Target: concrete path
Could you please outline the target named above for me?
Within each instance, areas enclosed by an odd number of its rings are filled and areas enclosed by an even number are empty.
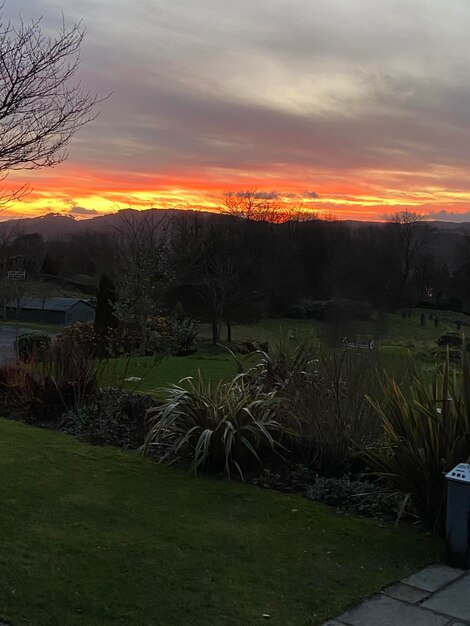
[[[442,565],[433,565],[385,589],[381,593],[369,598],[337,618],[327,622],[322,626],[470,626],[470,571],[465,571]]]
[[[2,363],[12,359],[15,357],[14,343],[16,338],[16,329],[12,327],[0,326],[0,362]]]

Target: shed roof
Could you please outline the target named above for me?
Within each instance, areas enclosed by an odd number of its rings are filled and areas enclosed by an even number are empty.
[[[59,297],[41,298],[27,297],[25,296],[19,299],[19,308],[24,309],[44,310],[51,311],[66,311],[76,304],[81,302],[91,307],[93,306],[85,300],[76,298],[63,298]],[[17,308],[18,303],[15,301],[7,303],[7,307],[12,308]]]

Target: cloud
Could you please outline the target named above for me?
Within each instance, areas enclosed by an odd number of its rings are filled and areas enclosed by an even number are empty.
[[[432,195],[436,187],[454,189],[452,179],[460,171],[464,177],[470,167],[470,49],[468,45],[469,2],[458,0],[448,4],[438,0],[378,2],[374,0],[298,0],[294,11],[290,3],[265,0],[215,3],[211,0],[190,0],[129,3],[125,0],[78,0],[68,5],[65,16],[69,23],[82,18],[87,31],[81,53],[80,78],[85,88],[103,95],[113,91],[112,98],[102,103],[100,116],[76,135],[71,143],[69,162],[93,174],[80,183],[96,195],[125,184],[129,190],[168,180],[171,173],[180,191],[185,189],[185,180],[224,180],[223,189],[248,189],[254,177],[280,189],[299,189],[299,198],[317,200],[317,191],[300,192],[307,186],[318,186],[323,200],[329,192],[336,199],[357,193],[392,198],[414,187],[406,179],[439,170],[439,177],[414,188]],[[3,11],[14,20],[20,11],[25,20],[44,15],[43,26],[58,29],[64,0],[8,0]],[[257,186],[270,199],[290,197],[280,191],[264,191],[264,182]],[[92,210],[78,207],[76,215],[90,215]],[[470,191],[470,182],[464,181],[462,191]],[[81,205],[88,199],[73,195]],[[450,206],[433,199],[434,206]],[[298,185],[288,184],[296,175]]]
[[[269,200],[278,199],[279,195],[277,191],[272,191],[270,192],[255,192],[255,197],[258,199],[262,199]]]
[[[280,194],[276,191],[267,192],[252,190],[242,190],[237,192],[229,192],[225,194],[228,197],[248,198],[253,197],[257,199],[269,200],[278,199]]]
[[[89,209],[79,206],[71,206],[73,207],[69,208],[68,213],[72,215],[77,215],[81,216],[86,215],[96,215],[100,213],[97,210],[93,209]]]
[[[222,3],[215,10],[213,0],[198,0],[197,12],[190,0],[173,3],[155,0],[155,11],[149,11],[147,2],[132,8],[125,0],[104,0],[100,3],[78,0],[67,11],[68,20],[84,17],[88,33],[83,45],[81,75],[83,84],[94,92],[114,94],[102,107],[101,116],[78,134],[71,145],[70,158],[99,164],[102,168],[151,172],[163,167],[190,169],[193,165],[248,170],[261,166],[268,168],[285,163],[313,168],[355,169],[377,167],[385,170],[418,169],[434,164],[456,162],[470,164],[470,59],[465,27],[470,19],[470,5],[461,1],[444,8],[441,0],[426,0],[426,11],[404,0],[347,2],[340,0],[299,1],[295,12],[286,3],[258,2]],[[17,0],[25,16],[45,13],[44,24],[54,24],[61,16],[62,3],[57,0]],[[5,5],[14,14],[17,10],[16,0]],[[126,38],[121,35],[125,23]]]
[[[470,210],[462,212],[451,211],[443,210],[437,211],[431,211],[426,217],[431,220],[435,220],[457,222],[470,222]]]

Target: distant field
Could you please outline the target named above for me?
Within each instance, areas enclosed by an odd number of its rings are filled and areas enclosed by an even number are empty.
[[[456,330],[456,320],[467,320],[470,326],[470,317],[450,311],[431,311],[423,309],[413,309],[411,318],[403,319],[400,314],[385,314],[382,321],[366,321],[351,325],[350,331],[348,339],[353,339],[356,335],[359,339],[370,340],[375,338],[379,345],[400,345],[404,342],[416,343],[434,341],[444,333]],[[244,325],[234,324],[232,330],[232,339],[236,342],[250,340],[274,342],[281,336],[294,336],[294,341],[299,342],[309,337],[314,337],[325,340],[331,335],[327,324],[321,321],[304,319],[279,318],[263,320],[256,324]],[[210,326],[202,324],[200,338],[205,342],[210,342],[211,338]],[[439,326],[435,326],[433,321],[429,320],[429,314],[439,317]],[[426,324],[423,328],[420,323],[420,316],[423,312],[426,317]],[[222,343],[225,338],[225,329],[222,327]]]
[[[359,322],[344,330],[344,334],[351,341],[357,338],[361,343],[374,339],[377,347],[378,368],[389,370],[392,374],[403,369],[405,357],[432,372],[437,362],[431,355],[437,344],[437,339],[444,333],[456,331],[456,320],[470,320],[467,316],[449,311],[434,311],[414,309],[411,318],[403,319],[400,314],[388,314],[379,322],[375,321]],[[190,357],[170,357],[156,363],[153,357],[138,357],[113,359],[107,364],[101,384],[112,386],[121,385],[124,378],[132,377],[141,378],[142,382],[124,383],[126,389],[149,393],[189,376],[197,376],[200,371],[205,378],[213,382],[230,379],[236,372],[235,362],[226,349],[213,346],[210,325],[202,323],[198,343],[198,351]],[[281,337],[289,337],[292,344],[297,344],[308,338],[317,339],[319,346],[328,349],[334,344],[340,347],[342,336],[341,329],[336,331],[337,335],[332,342],[331,329],[324,321],[280,318],[263,320],[256,324],[234,324],[232,328],[232,339],[235,344],[246,341],[267,342],[273,347]],[[49,332],[59,332],[62,327],[36,324],[20,324],[20,330],[27,328]],[[439,326],[435,326],[434,321],[429,319],[430,314],[439,316]],[[421,311],[426,315],[426,324],[423,328],[420,324]],[[222,344],[225,339],[225,328],[222,328]],[[15,325],[12,321],[9,326]]]
[[[401,314],[385,314],[383,319],[380,323],[372,321],[359,322],[350,329],[355,330],[358,337],[366,339],[378,338],[379,342],[385,345],[400,344],[403,340],[418,341],[433,341],[446,332],[456,330],[456,320],[468,321],[468,333],[470,333],[470,316],[446,310],[413,309],[411,318],[402,319]],[[324,339],[329,335],[327,323],[321,321],[305,319],[281,318],[265,319],[253,324],[232,324],[232,341],[239,342],[254,340],[260,342],[274,342],[281,336],[294,335],[294,341],[301,341],[309,337]],[[46,330],[52,332],[60,332],[65,326],[59,325],[8,321],[0,321],[0,326],[17,327],[21,330],[27,328],[37,330]],[[200,341],[209,351],[212,338],[210,324],[201,324]],[[435,326],[433,321],[428,319],[430,314],[439,317],[439,326]],[[426,314],[426,327],[420,325],[420,313]],[[226,328],[222,325],[221,342],[224,343],[226,338]]]
[[[120,384],[124,378],[131,377],[143,378],[142,382],[125,384],[124,388],[148,393],[189,376],[197,376],[199,370],[204,377],[212,382],[230,379],[236,372],[236,365],[230,354],[223,348],[212,345],[209,325],[202,325],[198,344],[199,348],[196,354],[188,357],[169,357],[158,363],[151,357],[136,357],[111,360],[107,367],[103,383],[111,385]],[[380,327],[382,334],[377,335],[378,326],[371,322],[363,322],[358,325],[358,333],[349,337],[350,341],[356,337],[361,341],[367,341],[375,338],[378,349],[374,354],[377,359],[377,367],[388,371],[393,375],[402,373],[404,368],[411,371],[413,360],[431,372],[436,365],[424,356],[437,346],[437,339],[443,334],[456,329],[455,320],[465,317],[450,311],[432,311],[439,316],[439,326],[434,326],[434,322],[429,320],[429,311],[425,311],[426,315],[426,327],[420,325],[420,310],[414,310],[411,318],[402,319],[401,315],[387,314]],[[319,345],[325,345],[328,337],[328,328],[324,322],[309,320],[281,319],[266,319],[257,324],[233,326],[232,337],[234,342],[248,341],[267,342],[272,346],[282,337],[291,337],[290,342],[296,344],[310,337],[319,340]]]

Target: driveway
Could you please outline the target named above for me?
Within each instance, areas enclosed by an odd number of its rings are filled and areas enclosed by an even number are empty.
[[[0,327],[0,362],[4,362],[13,358],[15,358],[14,343],[17,334],[17,330],[15,328],[4,326]]]

